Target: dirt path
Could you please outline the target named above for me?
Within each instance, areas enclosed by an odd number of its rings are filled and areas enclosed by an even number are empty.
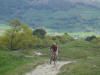
[[[48,64],[44,64],[39,66],[33,71],[29,73],[25,74],[28,75],[58,75],[56,74],[60,71],[59,70],[63,65],[71,63],[72,62],[69,61],[65,62],[57,62],[56,66],[55,67],[52,63],[52,65]]]

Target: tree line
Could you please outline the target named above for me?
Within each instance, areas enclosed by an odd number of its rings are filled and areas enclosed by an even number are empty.
[[[74,40],[71,36],[66,33],[62,34],[64,35],[58,36],[53,36],[47,35],[47,34],[46,30],[42,28],[36,29],[32,29],[29,25],[25,24],[23,24],[19,19],[15,19],[11,21],[10,21],[9,25],[11,28],[5,31],[5,34],[1,35],[0,38],[0,49],[3,50],[12,50],[10,51],[14,50],[18,50],[33,49],[37,49],[49,47],[53,42],[57,42],[55,43],[60,44],[62,43],[63,44],[69,41],[73,41]]]

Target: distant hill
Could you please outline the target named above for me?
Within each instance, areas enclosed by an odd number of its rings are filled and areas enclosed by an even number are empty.
[[[22,20],[24,24],[25,23],[28,24],[33,27],[35,28],[40,27],[44,27],[51,30],[51,31],[56,32],[80,32],[78,31],[84,32],[82,31],[88,32],[95,31],[99,31],[100,27],[100,1],[98,0],[0,0],[0,23],[4,23],[5,24],[11,20],[15,18],[18,18]]]

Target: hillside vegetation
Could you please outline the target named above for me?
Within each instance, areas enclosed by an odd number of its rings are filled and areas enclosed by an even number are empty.
[[[100,73],[100,62],[99,58],[100,60],[100,54],[99,56],[100,52],[100,48],[99,45],[96,45],[92,43],[86,42],[79,41],[75,42],[72,42],[66,45],[67,46],[62,48],[65,48],[61,50],[63,50],[61,55],[64,55],[65,56],[65,60],[64,58],[65,61],[67,57],[67,59],[72,58],[74,58],[75,63],[67,64],[69,65],[65,65],[61,68],[61,72],[57,75],[99,75]]]
[[[50,53],[49,48],[52,44],[52,43],[56,42],[59,47],[59,54],[58,61],[75,61],[68,65],[66,65],[61,68],[61,73],[60,71],[59,75],[92,75],[94,74],[99,75],[100,73],[99,68],[100,70],[100,60],[99,62],[100,56],[100,38],[95,36],[88,37],[84,40],[83,41],[79,40],[76,40],[72,38],[69,34],[65,33],[62,35],[53,36],[47,35],[47,33],[44,28],[36,29],[32,30],[28,25],[24,24],[18,19],[13,19],[8,25],[12,27],[10,29],[6,30],[5,34],[1,35],[0,36],[0,74],[3,75],[23,75],[27,72],[31,71],[32,70],[37,66],[40,64],[44,64],[42,63],[48,62],[48,60],[50,57]],[[36,56],[38,55],[34,54],[39,52],[43,54],[40,56]]]
[[[85,32],[90,32],[96,30],[96,31],[98,30],[99,32],[100,25],[100,21],[99,23],[100,17],[99,3],[100,3],[98,0],[93,1],[87,0],[82,1],[77,0],[76,2],[73,0],[69,1],[71,0],[42,0],[23,0],[1,0],[0,3],[0,22],[4,24],[15,18],[18,18],[22,20],[25,24],[29,24],[31,26],[35,28],[40,27],[44,27],[48,29],[50,29],[55,32],[80,32],[78,31]],[[3,12],[4,11],[6,12]]]
[[[42,58],[40,55],[40,57],[35,54],[36,52],[43,50],[44,52],[44,47],[47,51],[48,49],[46,48],[50,47],[50,44],[51,46],[53,42],[56,42],[57,44],[66,43],[68,41],[72,41],[74,40],[71,36],[66,33],[61,36],[48,36],[46,31],[44,30],[46,29],[41,29],[43,28],[33,30],[27,25],[22,23],[19,19],[15,19],[13,20],[9,23],[9,27],[10,26],[12,27],[4,32],[6,33],[2,35],[0,35],[0,75],[20,75],[24,74],[29,71],[30,71],[36,67],[36,66],[45,62],[48,58],[44,56],[44,53]]]
[[[91,43],[92,42],[82,41],[77,40],[75,41],[65,43],[67,44],[59,45],[59,56],[58,60],[61,61],[75,61],[71,63],[63,66],[60,70],[61,70],[59,74],[57,75],[99,75],[100,73],[100,59],[99,61],[100,57],[100,44]],[[43,50],[40,50],[41,52],[48,55],[49,53],[46,48],[43,52]],[[100,41],[98,42],[100,43]]]

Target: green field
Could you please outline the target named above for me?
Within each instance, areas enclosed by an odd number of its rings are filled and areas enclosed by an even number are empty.
[[[4,33],[6,30],[10,28],[9,26],[2,24],[0,24],[0,35]]]
[[[89,36],[93,36],[100,37],[100,35],[98,33],[94,32],[74,32],[70,33],[70,31],[68,34],[75,38],[78,37],[81,39],[84,39]],[[64,33],[65,32],[62,33],[54,32],[50,30],[46,30],[48,31],[48,35],[63,35]]]
[[[69,64],[65,65],[61,68],[61,72],[57,75],[100,75],[100,49],[99,45],[95,45],[95,44],[84,41],[72,41],[74,42],[70,42],[64,45],[60,45],[59,50],[59,56],[58,60],[61,61],[74,61],[76,62]],[[41,52],[45,54],[49,54],[50,53],[46,50],[42,51]]]
[[[59,52],[58,61],[72,61],[72,63],[62,66],[58,75],[100,75],[100,4],[99,0],[83,0],[85,1],[79,0],[42,0],[0,0],[0,75],[25,75],[25,73],[32,71],[39,65],[49,62],[50,54],[49,48],[52,43],[56,42],[59,47]],[[40,56],[35,54],[35,52],[39,52],[43,55]],[[9,27],[8,23],[9,24],[11,25]],[[94,37],[89,37],[89,36],[93,36]],[[10,29],[12,30],[7,30]]]
[[[60,44],[59,47],[59,56],[58,60],[61,61],[76,61],[72,63],[64,66],[61,69],[61,73],[60,71],[59,75],[95,75],[93,74],[98,75],[100,75],[100,49],[99,45],[98,45],[84,41],[80,41],[76,40],[76,41],[69,42],[63,45]],[[29,51],[22,51],[24,52],[18,51],[9,52],[11,51],[4,51],[0,50],[0,74],[3,75],[21,75],[32,70],[33,69],[38,65],[43,63],[48,59],[49,59],[50,52],[49,52],[48,48],[46,48],[44,49],[35,50]],[[35,51],[40,52],[45,55],[42,56],[34,56],[33,53]],[[27,65],[29,64],[31,63],[31,65]],[[22,70],[23,68],[23,72]],[[31,56],[33,57],[30,57]]]
[[[46,57],[40,57],[32,55],[32,54],[34,50],[30,52],[29,51],[25,52],[24,50],[24,52],[18,51],[14,51],[12,52],[4,50],[6,51],[2,50],[0,50],[0,75],[21,75],[32,70],[38,65],[44,63],[46,59],[44,58]]]
[[[58,74],[61,75],[100,75],[100,49],[99,45],[97,45],[87,42],[81,41],[77,41],[75,42],[71,42],[63,46],[61,50],[61,55],[62,55],[66,58],[62,59],[64,60],[68,59],[69,60],[71,59],[75,61],[75,63],[67,64],[69,65],[64,65],[61,69],[61,73]]]
[[[99,37],[100,35],[100,34],[99,34],[95,32],[72,32],[74,33],[69,33],[69,35],[74,36],[79,36],[81,38],[85,38],[89,36],[95,36]]]

